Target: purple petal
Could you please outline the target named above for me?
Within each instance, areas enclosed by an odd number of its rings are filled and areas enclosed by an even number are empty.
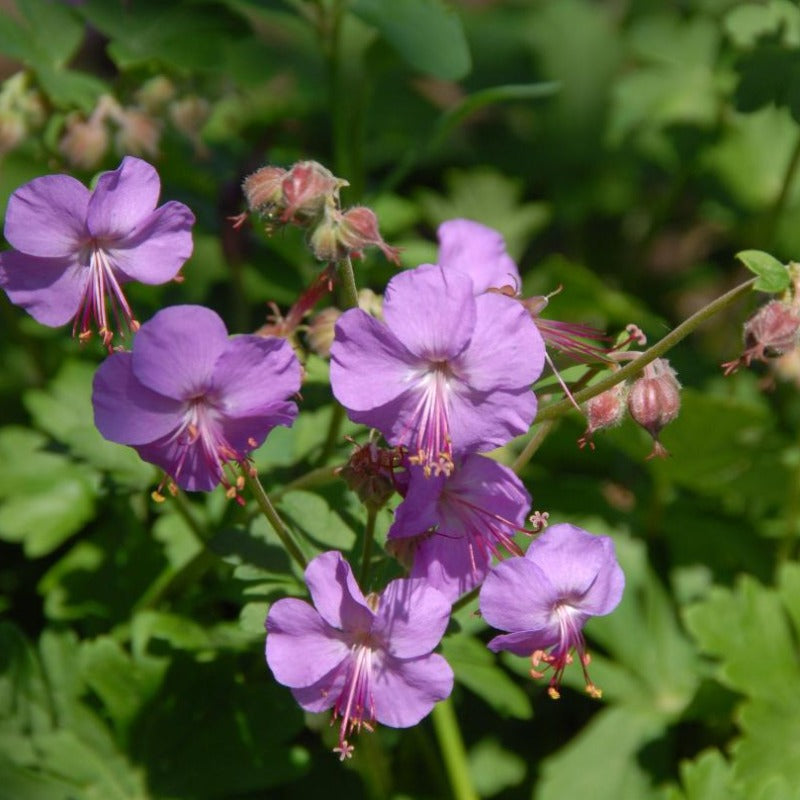
[[[411,573],[412,577],[426,580],[452,602],[482,583],[489,570],[490,556],[487,548],[473,542],[471,538],[462,534],[440,530],[418,544]]]
[[[516,528],[523,527],[531,504],[531,498],[518,476],[509,468],[489,458],[476,454],[471,454],[462,459],[455,472],[447,481],[445,489],[445,499],[441,509],[446,513],[448,508],[461,503],[482,511],[487,515],[494,515],[510,522]],[[510,537],[516,531],[505,526]],[[450,520],[446,517],[444,523],[451,527]]]
[[[472,336],[475,323],[475,307],[474,290],[470,278],[455,272],[446,272],[438,266],[424,265],[415,269],[399,273],[391,279],[385,290],[383,313],[388,328],[410,352],[422,359],[437,361],[452,359],[462,352]]]
[[[610,537],[594,535],[576,526],[563,523],[548,528],[543,534],[533,541],[526,554],[526,558],[547,574],[549,580],[560,596],[586,615],[602,615],[610,613],[619,603],[624,589],[624,575],[616,559],[613,541]]]
[[[439,249],[437,264],[449,270],[457,270],[469,276],[474,284],[475,293],[480,294],[491,288],[498,288],[509,285],[518,290],[521,281],[517,266],[507,253],[504,239],[500,233],[493,229],[476,222],[465,219],[454,219],[441,224],[438,229]]]
[[[0,282],[11,302],[25,309],[37,322],[50,327],[58,327],[72,320],[78,312],[91,272],[74,258],[42,258],[11,250],[0,254]]]
[[[172,201],[157,209],[144,219],[129,233],[113,239],[104,247],[113,265],[131,278],[146,284],[160,284],[173,279],[187,259],[191,256],[193,249],[191,229],[195,221],[195,217],[188,207],[178,202]]]
[[[95,189],[89,201],[86,216],[88,229],[93,237],[112,241],[129,235],[155,209],[160,191],[160,179],[154,167],[143,160],[127,155],[116,170],[103,173],[98,179]]]
[[[388,539],[402,538],[419,535],[438,524],[439,518],[437,507],[438,501],[445,484],[445,478],[433,476],[426,478],[422,469],[413,467],[408,471],[409,481],[405,499],[399,505],[395,510],[393,522],[388,533]]]
[[[312,684],[306,687],[291,689],[292,694],[298,704],[304,709],[313,713],[318,713],[330,708],[335,704],[347,687],[348,671],[347,666],[343,663]]]
[[[352,635],[370,632],[374,619],[374,613],[367,605],[363,595],[356,582],[349,564],[338,551],[328,551],[318,556],[309,563],[305,572],[306,583],[315,606],[321,617],[330,625]]]
[[[330,627],[308,603],[294,598],[286,598],[277,601],[271,607],[266,620],[266,660],[277,681],[283,685],[294,688],[311,686],[349,657],[350,649],[340,632]]]
[[[536,414],[537,402],[533,392],[528,386],[514,391],[498,391],[483,393],[471,393],[465,389],[452,393],[450,400],[449,421],[454,450],[460,452],[490,450],[508,443],[511,439],[528,431]]]
[[[548,629],[554,625],[553,608],[561,598],[543,570],[524,557],[514,557],[501,562],[490,571],[483,584],[480,594],[480,607],[482,616],[491,627],[510,632]]]
[[[201,445],[200,440],[188,445],[171,434],[150,443],[134,447],[143,460],[158,466],[171,476],[177,485],[188,491],[211,491],[219,485],[224,476],[220,462],[216,455],[210,456]]]
[[[375,664],[373,671],[372,693],[377,721],[389,727],[402,728],[413,726],[430,713],[435,703],[449,696],[453,686],[453,671],[443,657],[436,653],[413,660],[399,660],[385,654],[382,664]]]
[[[532,655],[536,650],[545,649],[552,646],[558,642],[558,634],[551,629],[540,631],[525,630],[496,636],[487,643],[487,647],[493,652],[508,651],[516,655],[527,657]]]
[[[330,378],[333,393],[337,400],[349,410],[362,411],[373,409],[392,401],[407,388],[409,379],[419,362],[382,323],[360,309],[353,309],[344,313],[337,322],[335,328],[335,337],[331,350]]]
[[[398,658],[414,658],[431,652],[439,643],[448,624],[451,608],[450,602],[438,591],[423,581],[405,580],[394,580],[388,584],[381,596],[372,631],[383,639],[387,653]]]
[[[202,306],[184,305],[164,308],[145,324],[136,335],[133,346],[133,370],[140,382],[155,391],[174,399],[185,400],[204,393],[211,384],[217,360],[227,347],[228,337],[224,322],[215,312]]]
[[[545,345],[541,335],[526,309],[516,300],[497,294],[486,294],[475,298],[477,313],[473,334],[469,345],[454,363],[454,368],[466,384],[480,391],[511,390],[530,385],[540,377],[544,364]]]
[[[94,376],[92,397],[95,425],[105,438],[121,444],[132,445],[146,444],[167,435],[181,423],[183,403],[156,393],[141,385],[133,374],[131,353],[118,352],[109,356],[99,367]]]
[[[86,228],[86,217],[90,194],[89,190],[74,178],[66,175],[51,175],[36,178],[18,189],[10,196],[5,219],[5,237],[13,247],[32,256],[45,257],[66,257],[75,256],[82,245],[90,237]]]
[[[301,380],[301,370],[299,362],[292,348],[286,340],[273,337],[266,338],[253,335],[231,337],[216,364],[213,375],[213,383],[223,401],[223,412],[232,417],[252,417],[271,413],[275,406],[299,391]]]
[[[246,454],[257,448],[263,443],[270,432],[278,425],[291,426],[296,418],[298,411],[296,404],[291,402],[275,402],[261,413],[253,416],[221,419],[219,423],[222,437],[236,451],[241,454]]]

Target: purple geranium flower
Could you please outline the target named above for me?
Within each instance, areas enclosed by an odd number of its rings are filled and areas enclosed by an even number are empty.
[[[454,674],[444,658],[431,652],[439,642],[449,621],[450,604],[440,593],[422,581],[393,580],[380,595],[370,594],[365,598],[354,579],[351,568],[337,551],[322,553],[309,564],[304,575],[315,607],[295,598],[283,598],[272,605],[267,618],[266,660],[277,681],[290,688],[297,702],[307,711],[320,712],[333,707],[334,718],[342,717],[336,750],[342,760],[352,755],[353,747],[346,738],[363,727],[370,731],[374,722],[401,729],[415,725],[431,711],[435,703],[450,695]]]
[[[119,328],[123,322],[133,331],[138,327],[121,285],[134,279],[147,284],[159,284],[173,279],[192,252],[191,228],[195,218],[187,206],[174,200],[156,208],[160,189],[160,179],[154,167],[139,158],[125,157],[116,170],[101,174],[93,192],[69,175],[52,175],[36,178],[15,191],[9,200],[5,220],[5,236],[14,249],[0,254],[0,283],[12,302],[23,307],[40,323],[54,328],[74,319],[73,330],[86,339],[93,319],[107,347],[112,339],[114,319],[109,320],[109,306]]]
[[[487,575],[492,554],[499,556],[501,547],[509,552],[521,555],[521,551],[512,538],[517,530],[523,530],[531,499],[520,480],[510,469],[484,456],[472,454],[457,462],[457,467],[451,475],[426,479],[418,468],[411,470],[409,487],[404,500],[396,509],[394,521],[387,535],[394,550],[402,552],[403,545],[410,543],[413,550],[412,577],[423,577],[453,601],[479,584]]]
[[[572,660],[572,651],[576,649],[583,668],[587,692],[599,698],[600,692],[590,680],[586,668],[590,661],[581,629],[589,618],[608,614],[619,604],[624,587],[624,575],[616,559],[611,537],[595,536],[580,528],[567,524],[559,524],[550,528],[532,543],[525,556],[504,561],[495,567],[486,578],[480,594],[480,607],[483,618],[493,627],[510,632],[493,638],[487,646],[494,651],[507,650],[518,655],[531,656],[532,665],[531,676],[539,678],[544,675],[538,668],[541,663],[554,668],[548,691],[552,698],[559,698],[559,688],[564,669]]]
[[[511,296],[516,295],[521,285],[521,280],[517,266],[506,250],[504,238],[498,231],[468,219],[454,219],[442,223],[437,230],[439,245],[437,263],[449,270],[457,270],[469,276],[473,283],[477,295],[491,289],[512,288]]]
[[[518,302],[498,294],[475,295],[473,281],[465,274],[430,264],[397,274],[387,285],[383,307],[384,324],[360,309],[347,310],[337,322],[331,353],[331,381],[334,394],[353,420],[379,429],[392,445],[408,447],[411,461],[424,467],[426,474],[452,471],[452,454],[491,449],[528,430],[536,411],[536,399],[530,387],[543,368],[544,344],[533,321]]]
[[[161,467],[179,485],[188,490],[210,490],[221,482],[235,495],[222,470],[227,462],[245,463],[249,452],[258,447],[277,424],[291,425],[298,411],[295,404],[286,400],[300,389],[301,367],[290,345],[283,339],[246,335],[229,338],[223,321],[215,312],[197,305],[167,307],[142,326],[135,337],[132,352],[114,352],[100,366],[94,378],[93,399],[95,422],[104,438],[134,447],[142,458]]]

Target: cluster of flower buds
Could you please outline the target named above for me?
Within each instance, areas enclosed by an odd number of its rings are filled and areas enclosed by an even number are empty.
[[[325,167],[314,161],[300,161],[286,169],[268,165],[247,177],[243,183],[243,190],[249,209],[258,214],[265,220],[267,232],[271,232],[278,225],[294,225],[306,229],[309,247],[320,261],[334,262],[349,256],[362,257],[365,247],[376,246],[389,261],[399,265],[399,251],[385,243],[380,234],[376,214],[364,205],[341,210],[339,192],[348,182],[335,176]]]
[[[587,429],[578,441],[581,449],[587,445],[594,450],[593,435],[596,431],[612,427],[620,423],[627,414],[650,434],[653,440],[653,448],[647,459],[667,456],[668,452],[659,441],[660,432],[666,425],[677,417],[680,409],[680,384],[667,359],[657,358],[645,366],[640,375],[629,386],[627,381],[619,383],[602,393],[592,398],[586,403]]]
[[[99,166],[109,149],[113,132],[115,149],[121,154],[157,157],[166,118],[170,119],[175,128],[192,142],[198,154],[205,151],[198,134],[210,112],[208,102],[193,95],[179,98],[174,84],[164,76],[156,76],[145,83],[136,91],[133,104],[124,105],[108,93],[100,97],[94,109],[88,117],[76,112],[67,116],[63,133],[58,146],[63,157],[73,166],[89,170]]]

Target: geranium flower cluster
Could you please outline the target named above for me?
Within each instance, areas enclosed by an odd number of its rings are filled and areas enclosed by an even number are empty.
[[[519,275],[499,233],[469,220],[454,220],[439,227],[439,261],[397,273],[387,286],[380,316],[355,307],[339,315],[330,349],[332,391],[352,419],[382,434],[390,449],[372,439],[357,451],[343,475],[373,511],[397,492],[402,496],[388,535],[388,549],[409,567],[409,575],[365,596],[342,553],[322,552],[308,564],[304,574],[313,605],[292,597],[276,601],[267,615],[266,661],[276,677],[308,712],[330,709],[341,721],[336,749],[342,759],[353,755],[352,734],[377,723],[400,728],[415,725],[452,692],[453,672],[443,657],[434,653],[448,624],[452,603],[479,586],[483,618],[506,633],[491,640],[489,648],[531,656],[534,677],[551,665],[550,695],[557,697],[562,673],[576,650],[585,671],[589,660],[581,631],[589,616],[609,613],[618,604],[624,583],[611,540],[568,525],[556,525],[522,548],[517,533],[538,534],[544,515],[525,528],[532,499],[515,472],[484,454],[527,432],[538,410],[533,388],[546,361],[545,339],[567,351],[595,354],[590,345],[571,345],[575,337],[591,337],[591,329],[550,326],[537,318],[544,299],[518,300]],[[4,231],[13,249],[0,254],[0,283],[10,299],[45,325],[58,326],[73,320],[74,332],[85,341],[95,326],[109,352],[93,379],[95,425],[106,439],[128,446],[166,473],[160,488],[208,491],[221,484],[240,503],[246,476],[256,477],[249,457],[275,426],[293,424],[302,369],[286,338],[255,334],[230,337],[221,317],[197,304],[166,307],[140,326],[121,288],[132,279],[155,285],[174,278],[192,252],[193,213],[178,201],[156,207],[161,184],[154,168],[138,158],[125,157],[118,169],[101,175],[93,192],[65,174],[37,178],[16,191],[9,202]],[[300,162],[288,170],[266,166],[244,183],[249,205],[269,220],[306,227],[312,251],[322,260],[346,259],[371,243],[395,260],[398,253],[383,242],[370,209],[340,210],[337,191],[344,183],[315,162]],[[328,269],[299,302],[295,325],[330,282]],[[130,350],[110,348],[117,328],[135,334]],[[510,555],[492,570],[492,559]],[[586,675],[588,691],[600,694]]]

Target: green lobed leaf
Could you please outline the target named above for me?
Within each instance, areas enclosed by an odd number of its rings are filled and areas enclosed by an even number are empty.
[[[681,788],[671,787],[665,800],[744,800],[745,795],[735,788],[731,765],[717,749],[711,749],[702,752],[694,761],[683,761],[680,766]]]
[[[349,9],[367,23],[376,27],[382,35],[412,68],[445,80],[457,80],[467,75],[471,67],[471,61],[469,49],[460,18],[440,0],[401,0],[393,3],[383,0],[354,0]]]
[[[537,800],[563,800],[567,798],[590,797],[594,800],[657,800],[661,795],[651,784],[650,776],[640,762],[639,755],[645,745],[661,733],[662,723],[658,717],[625,707],[605,709],[594,716],[581,732],[553,755],[545,759],[541,765],[541,777],[532,796]]]
[[[45,452],[46,438],[25,428],[0,428],[0,539],[22,543],[27,555],[36,558],[50,553],[78,531],[94,516],[99,477],[96,473],[60,454]]]
[[[750,271],[759,277],[754,285],[754,289],[764,292],[773,293],[781,292],[787,289],[790,283],[790,276],[787,267],[775,258],[766,252],[754,250],[739,251],[736,256]]]

